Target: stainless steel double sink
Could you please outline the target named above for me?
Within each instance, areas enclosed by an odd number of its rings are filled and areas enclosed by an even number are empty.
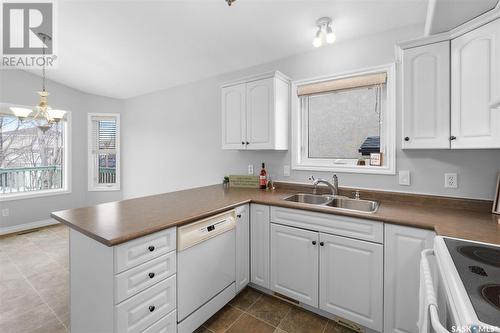
[[[319,206],[330,207],[338,209],[347,210],[366,213],[372,213],[376,212],[379,206],[379,202],[375,201],[359,199],[353,199],[343,196],[325,195],[321,195],[302,193],[298,193],[285,198],[282,200],[288,201]]]

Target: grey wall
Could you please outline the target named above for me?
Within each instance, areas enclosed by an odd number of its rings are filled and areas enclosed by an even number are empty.
[[[123,101],[86,94],[68,87],[52,82],[48,83],[51,105],[72,111],[72,193],[63,195],[0,202],[1,208],[10,208],[10,217],[0,217],[0,228],[47,219],[51,211],[117,200],[133,197],[219,183],[224,175],[234,173],[245,174],[248,164],[253,164],[257,172],[261,161],[266,162],[269,172],[275,180],[306,182],[310,172],[293,171],[290,177],[283,177],[283,165],[291,165],[290,152],[258,151],[225,151],[221,149],[221,121],[219,84],[224,81],[273,70],[279,70],[296,80],[331,74],[394,62],[394,43],[419,36],[421,31],[416,26],[403,29],[348,42],[340,43],[262,65]],[[495,175],[500,168],[500,150],[440,151],[435,150],[403,151],[398,147],[397,168],[411,170],[412,182],[411,187],[399,186],[397,176],[387,175],[340,174],[340,184],[346,186],[489,199],[493,198]],[[87,112],[110,112],[122,114],[122,192],[87,192]],[[33,106],[38,102],[36,92],[40,87],[40,77],[21,71],[5,70],[0,72],[0,101]],[[457,172],[459,176],[459,189],[444,189],[444,172]],[[401,114],[398,106],[398,137],[401,137]],[[315,176],[330,177],[328,173],[315,172]]]
[[[121,191],[111,192],[87,192],[87,113],[94,112],[101,112],[120,113],[123,109],[123,101],[86,94],[66,86],[49,81],[46,88],[50,93],[49,102],[51,106],[71,111],[72,125],[71,135],[72,179],[71,193],[37,198],[12,200],[0,202],[1,208],[9,208],[10,213],[9,217],[0,217],[0,228],[38,221],[50,218],[50,212],[58,210],[87,205],[105,201],[119,200],[122,196]],[[36,92],[40,90],[41,78],[35,75],[19,70],[1,70],[0,75],[0,101],[3,102],[24,105],[36,105],[38,100]]]
[[[124,193],[127,198],[217,183],[221,181],[223,175],[233,173],[246,173],[248,164],[253,164],[256,170],[262,161],[266,162],[270,174],[277,180],[300,182],[307,182],[307,177],[311,172],[293,171],[290,177],[283,177],[283,165],[291,165],[290,152],[260,151],[221,151],[221,125],[219,84],[224,81],[272,70],[279,70],[296,80],[331,74],[395,62],[394,46],[396,42],[417,37],[422,33],[420,27],[411,27],[348,42],[340,43],[244,70],[135,98],[126,101],[122,124],[124,148],[122,152]],[[398,142],[397,159],[397,170],[406,169],[411,171],[412,186],[399,186],[397,175],[339,174],[340,185],[366,188],[487,199],[493,198],[495,175],[500,168],[500,150],[452,151],[425,150],[419,151],[402,151]],[[444,172],[458,172],[459,189],[444,189]],[[397,137],[401,138],[401,109],[398,105]],[[328,173],[313,172],[316,176],[331,177]]]

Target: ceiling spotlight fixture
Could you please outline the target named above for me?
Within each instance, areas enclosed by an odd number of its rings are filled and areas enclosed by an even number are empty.
[[[333,25],[331,17],[321,17],[316,21],[317,31],[314,38],[313,43],[313,47],[319,47],[323,45],[324,40],[329,44],[335,43],[336,36],[333,30],[332,25]]]
[[[229,7],[230,6],[231,6],[233,2],[237,1],[235,0],[226,0],[226,1]]]

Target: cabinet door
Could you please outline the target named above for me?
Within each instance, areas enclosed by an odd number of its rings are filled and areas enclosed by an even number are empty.
[[[451,148],[500,148],[500,18],[494,21],[452,40],[452,90],[451,135],[457,138],[451,142]]]
[[[419,271],[420,255],[422,250],[433,246],[434,232],[428,230],[385,224],[385,283],[384,292],[385,296],[384,313],[384,333],[418,333],[417,323],[419,314],[418,302],[419,292]]]
[[[270,254],[269,250],[270,244],[270,225],[269,206],[256,204],[251,204],[250,223],[250,233],[251,265],[250,273],[251,275],[251,282],[255,284],[269,289],[270,284],[269,267],[269,259]]]
[[[449,41],[442,42],[409,49],[403,51],[403,149],[434,148],[450,148],[450,124],[450,45]]]
[[[247,93],[246,98],[246,120],[247,118],[246,127],[247,140],[249,143],[246,149],[273,149],[274,141],[273,135],[274,121],[274,78],[268,78],[266,79],[260,80],[247,83],[246,89]]]
[[[249,209],[249,205],[243,205],[245,206],[238,207],[236,211],[237,214],[236,227],[236,292],[241,291],[249,283],[250,279],[250,232]]]
[[[246,99],[246,83],[221,88],[221,94],[222,122],[222,149],[246,149],[246,121],[245,117]]]
[[[319,236],[317,232],[275,224],[271,224],[271,290],[272,290],[296,300],[314,307],[318,307],[318,258]]]
[[[382,332],[383,310],[383,246],[379,244],[326,234],[320,233],[320,271],[319,280],[320,286],[319,290],[320,298],[319,303],[321,309],[377,331]]]

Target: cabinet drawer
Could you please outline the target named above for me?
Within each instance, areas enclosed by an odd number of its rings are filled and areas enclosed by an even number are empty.
[[[383,243],[383,223],[379,222],[337,215],[314,212],[303,210],[293,209],[278,207],[271,207],[271,222],[312,230],[359,239],[380,243]]]
[[[176,252],[174,251],[152,260],[126,271],[115,276],[115,304],[119,303],[124,300],[168,277],[176,273]]]
[[[141,332],[143,333],[177,333],[176,312],[175,310],[173,311],[145,330]]]
[[[144,291],[121,303],[115,307],[115,333],[134,333],[142,331],[175,309],[176,305],[176,274],[169,278],[155,285]]]
[[[114,249],[115,273],[119,273],[123,271],[160,256],[176,249],[176,228],[172,228],[165,230],[116,246]]]

